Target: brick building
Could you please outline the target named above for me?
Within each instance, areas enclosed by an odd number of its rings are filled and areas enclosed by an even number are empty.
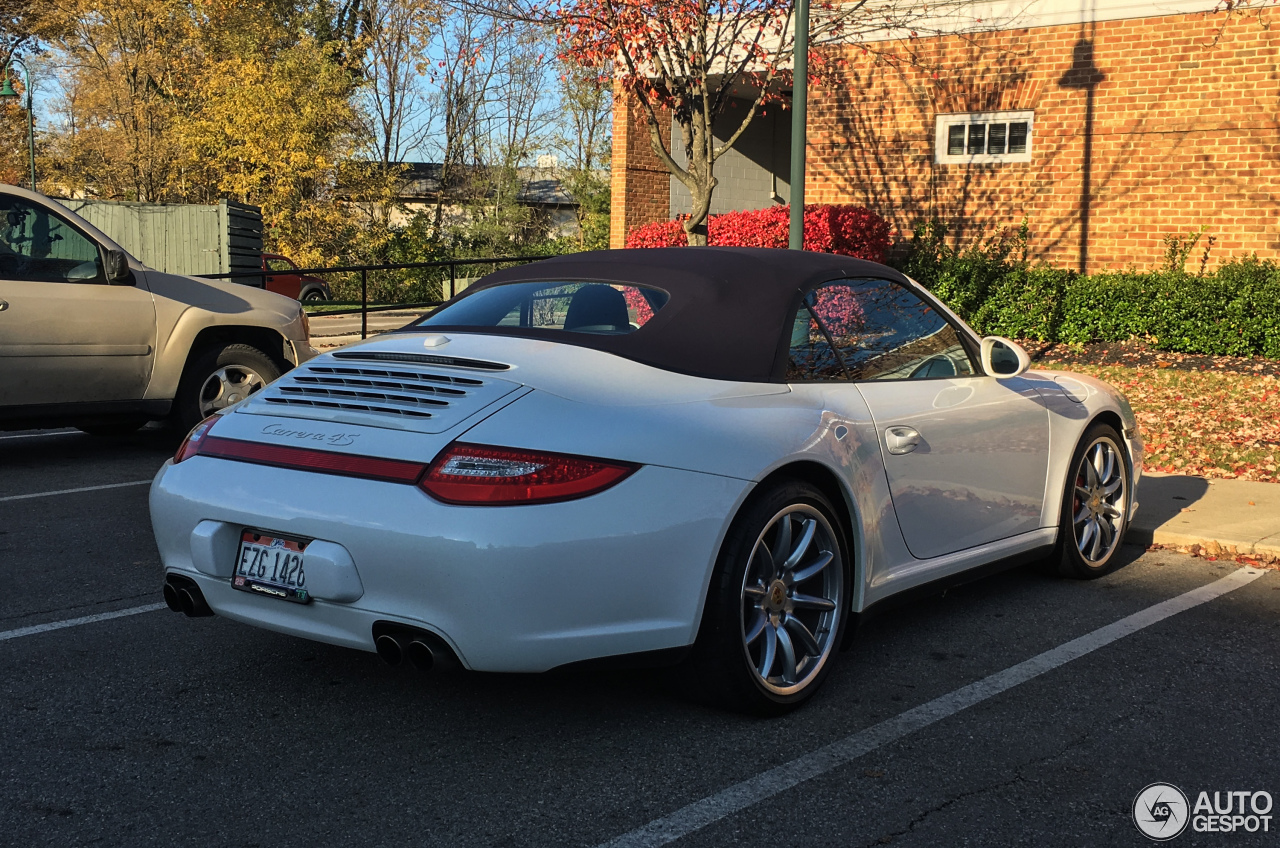
[[[1033,257],[1089,272],[1126,266],[1153,267],[1162,259],[1164,236],[1205,229],[1215,240],[1211,262],[1250,252],[1280,259],[1280,11],[1238,7],[1229,13],[1211,0],[1090,0],[1090,5],[1053,0],[1035,0],[1008,25],[996,31],[918,40],[907,51],[886,41],[874,46],[897,62],[850,44],[825,48],[847,64],[810,92],[806,201],[865,204],[906,234],[918,222],[937,217],[961,240],[1029,220]],[[688,209],[688,196],[652,154],[638,107],[618,96],[614,120],[612,244],[620,247],[630,228]],[[737,148],[717,163],[718,186],[712,213],[765,206],[788,199],[789,112],[774,110],[746,133]]]

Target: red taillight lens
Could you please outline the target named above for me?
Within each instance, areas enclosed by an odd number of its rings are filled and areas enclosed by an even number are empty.
[[[462,505],[508,505],[545,503],[580,498],[600,492],[623,480],[638,468],[635,464],[535,451],[455,443],[446,449],[433,463],[419,484],[431,496],[446,503]]]
[[[216,422],[219,416],[214,415],[205,419],[194,427],[180,445],[174,456],[174,465],[198,454],[200,444]]]

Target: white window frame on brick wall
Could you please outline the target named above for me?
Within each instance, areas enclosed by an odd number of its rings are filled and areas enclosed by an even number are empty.
[[[935,164],[984,164],[1030,162],[1033,146],[1034,124],[1034,111],[1000,111],[996,112],[981,112],[940,114],[936,116],[935,149]],[[992,154],[987,152],[991,125],[1007,125],[1026,123],[1025,150],[1021,152]],[[966,143],[965,152],[957,155],[947,152],[952,127],[965,127]],[[983,126],[983,153],[969,153],[970,127]],[[1010,134],[1006,129],[1004,136],[1006,151]]]

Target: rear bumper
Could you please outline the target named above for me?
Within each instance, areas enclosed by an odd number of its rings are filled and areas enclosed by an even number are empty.
[[[686,646],[694,640],[715,556],[728,521],[751,484],[735,479],[648,466],[605,493],[566,503],[516,507],[458,507],[438,503],[413,486],[330,476],[203,457],[163,467],[151,487],[152,520],[165,569],[195,580],[217,615],[288,634],[368,651],[374,650],[372,628],[375,621],[392,621],[428,629],[442,636],[468,668],[487,671],[536,672],[587,659]],[[317,599],[303,606],[234,589],[229,577],[242,527],[325,541],[330,555],[319,560],[314,577]],[[334,547],[348,554],[359,584],[319,571],[341,560]],[[345,594],[322,587],[346,585]],[[225,575],[205,573],[224,567]]]

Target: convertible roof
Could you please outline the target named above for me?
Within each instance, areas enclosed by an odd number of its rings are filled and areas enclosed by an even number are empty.
[[[766,383],[783,379],[790,324],[801,293],[830,280],[851,277],[887,278],[906,284],[906,277],[886,266],[842,255],[774,249],[725,247],[678,247],[670,248],[597,251],[571,254],[496,272],[469,287],[465,295],[505,283],[533,281],[595,281],[655,287],[668,293],[671,300],[637,331],[623,335],[554,332],[554,336],[544,336],[545,331],[527,330],[514,333],[597,349],[670,371],[715,379]],[[469,332],[490,332],[472,327],[457,328]],[[507,327],[493,329],[507,335]]]

